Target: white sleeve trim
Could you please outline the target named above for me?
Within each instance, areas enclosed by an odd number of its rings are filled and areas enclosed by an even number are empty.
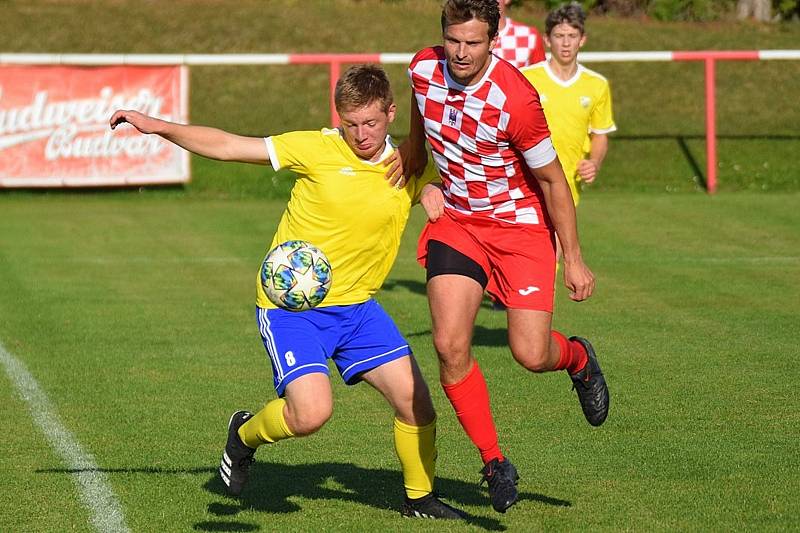
[[[595,134],[606,134],[611,133],[617,130],[617,129],[616,125],[612,124],[610,127],[602,129],[597,129],[591,128],[590,127],[589,132]]]
[[[524,159],[530,168],[538,168],[546,165],[553,161],[557,156],[550,137],[547,137],[531,148],[523,152]]]
[[[270,161],[273,168],[276,171],[281,170],[282,166],[279,161],[273,142],[272,137],[265,137],[264,140],[266,146],[266,150]]]

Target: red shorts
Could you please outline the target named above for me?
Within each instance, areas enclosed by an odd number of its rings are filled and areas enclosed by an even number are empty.
[[[417,252],[418,262],[425,268],[429,240],[435,240],[444,243],[478,263],[486,274],[488,281],[486,290],[492,298],[511,308],[538,310],[552,312],[553,304],[556,261],[554,232],[548,228],[537,225],[509,223],[486,217],[464,215],[446,208],[444,215],[435,222],[428,222],[420,235]]]

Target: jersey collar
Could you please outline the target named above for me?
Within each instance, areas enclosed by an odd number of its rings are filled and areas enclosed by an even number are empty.
[[[580,64],[577,65],[577,69],[575,73],[571,78],[567,80],[563,80],[558,77],[553,71],[550,67],[549,61],[544,61],[544,67],[545,71],[552,81],[557,84],[563,87],[569,87],[577,82],[583,71],[584,67]]]
[[[358,158],[364,163],[370,165],[376,165],[383,164],[383,162],[395,149],[394,141],[388,133],[385,140],[385,146],[383,151],[379,158],[376,162],[372,162]]]
[[[386,135],[384,149],[378,160],[374,162],[358,157],[347,144],[343,134],[341,128],[337,128],[341,140],[357,160],[365,164],[372,166],[383,164],[383,162],[395,149],[395,144],[390,135]]]

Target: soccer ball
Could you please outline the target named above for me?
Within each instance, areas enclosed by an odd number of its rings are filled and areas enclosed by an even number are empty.
[[[330,289],[332,281],[332,272],[330,262],[321,250],[307,242],[299,240],[291,240],[278,245],[267,254],[262,264],[261,273],[261,284],[269,300],[277,306],[290,311],[303,311],[317,306],[323,301]]]

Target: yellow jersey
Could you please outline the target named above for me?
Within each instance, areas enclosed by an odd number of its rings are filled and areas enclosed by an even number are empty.
[[[551,134],[552,141],[568,181],[576,206],[579,200],[579,185],[580,177],[577,172],[577,164],[590,153],[590,134],[606,134],[617,130],[613,118],[609,83],[603,76],[579,64],[577,71],[571,79],[565,81],[558,78],[550,68],[548,62],[544,61],[520,70],[531,83],[539,94],[540,99]]]
[[[395,149],[388,135],[385,150],[376,164],[358,158],[347,144],[338,129],[324,129],[320,131],[300,131],[264,138],[273,169],[287,168],[297,173],[298,177],[269,249],[287,240],[303,240],[311,243],[323,251],[331,263],[333,279],[331,289],[320,307],[364,303],[381,287],[395,260],[412,204],[417,203],[423,186],[438,179],[435,169],[430,164],[421,178],[412,179],[402,190],[391,186],[385,176],[386,167],[383,162]],[[274,308],[261,287],[260,270],[257,276],[257,306],[264,308]]]

